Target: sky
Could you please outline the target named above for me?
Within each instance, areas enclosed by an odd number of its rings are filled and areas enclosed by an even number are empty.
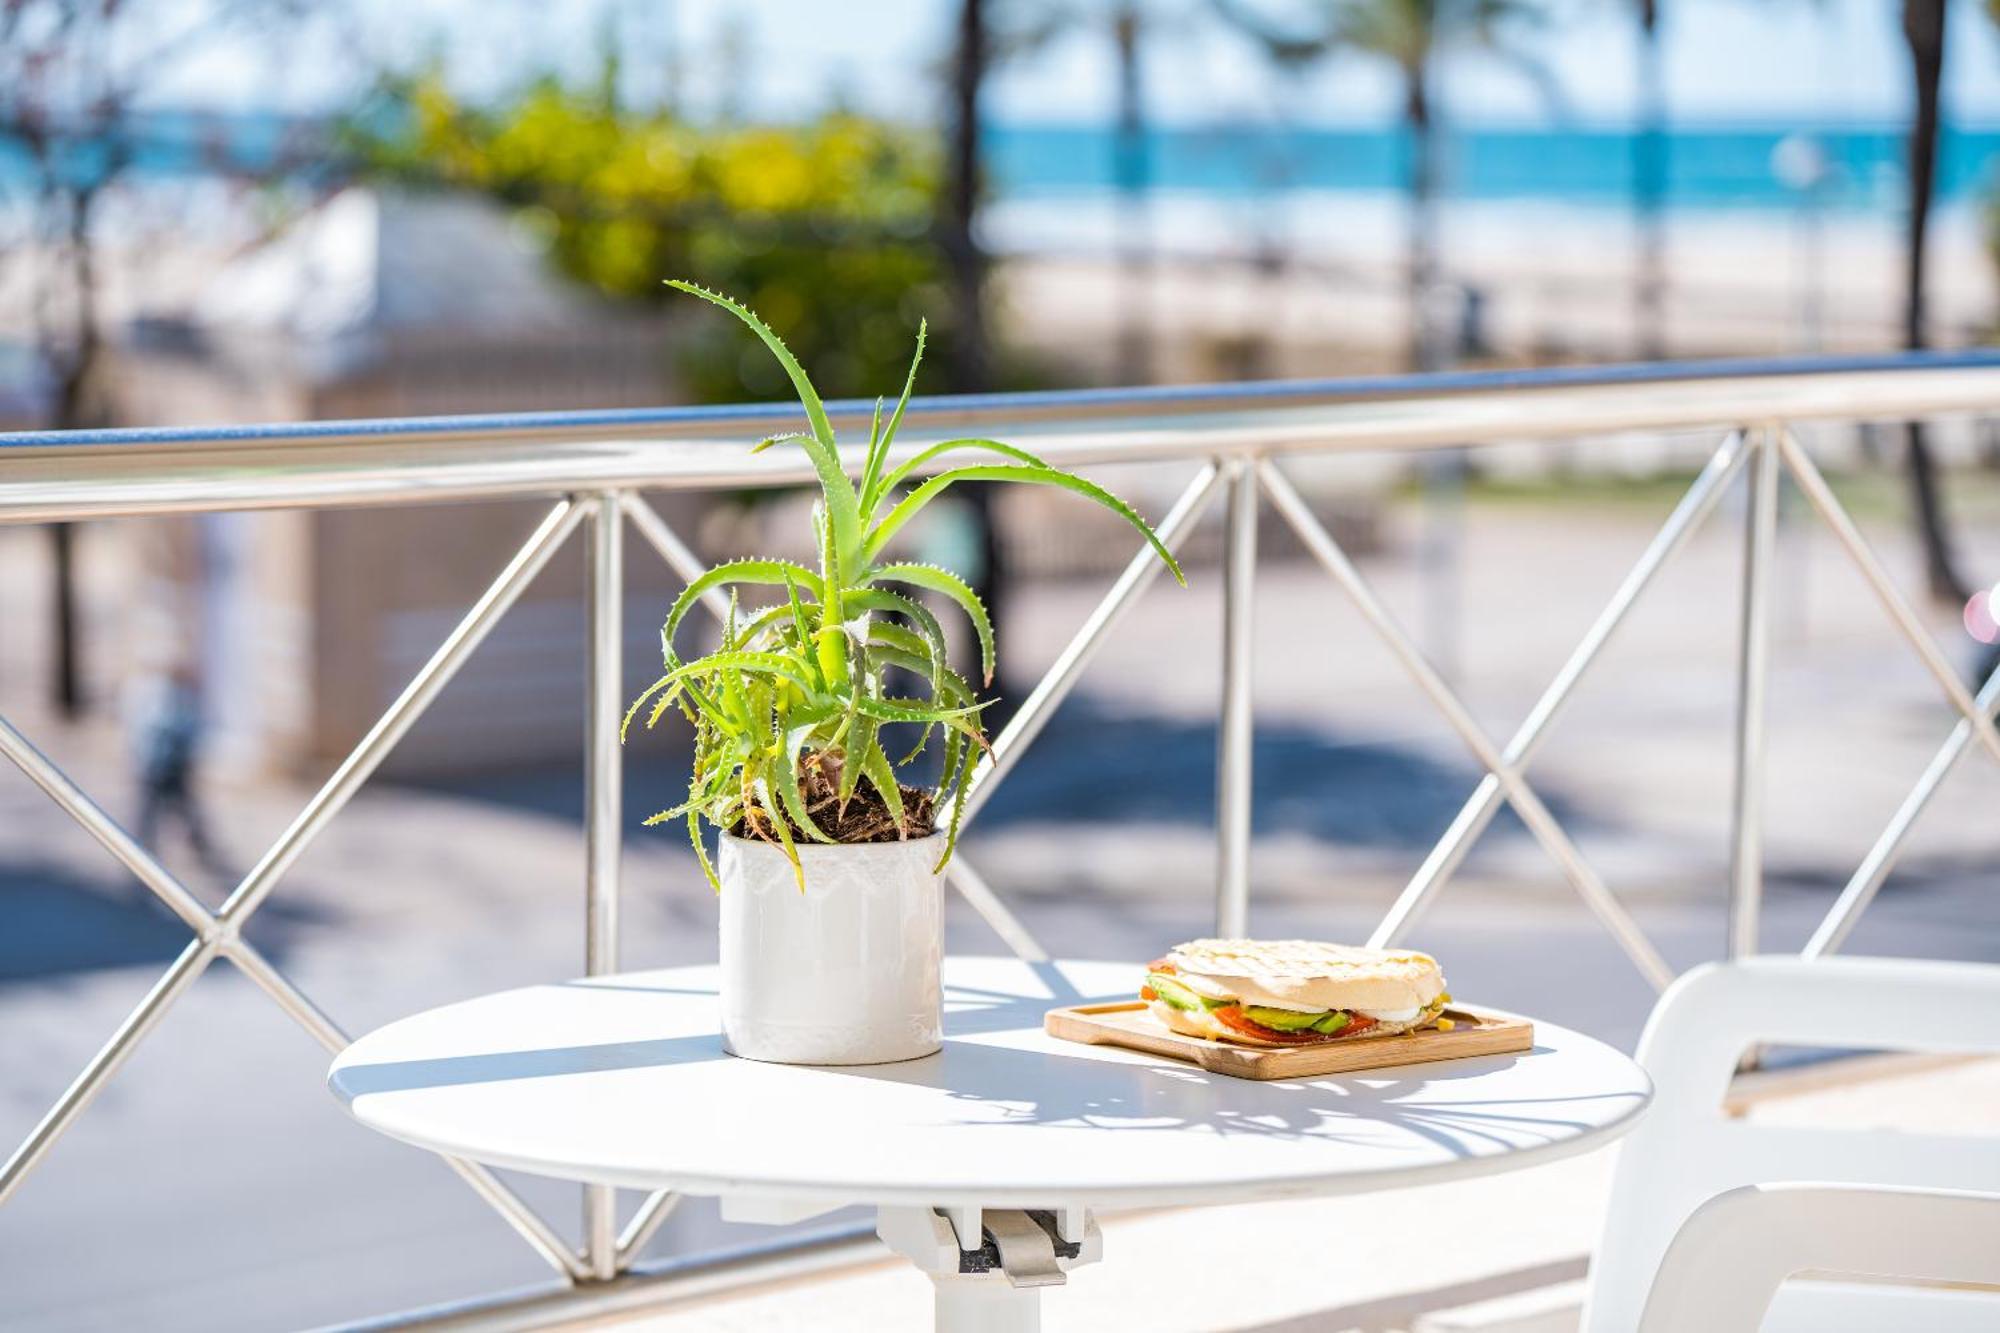
[[[1840,119],[1899,120],[1908,113],[1908,76],[1896,0],[1663,0],[1664,32],[1670,101],[1676,115],[1695,120]],[[931,109],[919,73],[943,46],[952,5],[939,0],[847,0],[831,24],[824,18],[829,6],[812,0],[682,0],[680,28],[694,45],[723,28],[732,13],[755,13],[752,43],[759,56],[785,70],[814,71],[821,86],[836,85],[857,95],[857,100],[903,114],[926,115]],[[1308,122],[1375,122],[1397,113],[1397,92],[1392,78],[1374,62],[1356,56],[1330,62],[1301,86],[1272,81],[1267,66],[1243,43],[1218,30],[1200,0],[1158,0],[1147,7],[1163,16],[1148,52],[1153,116],[1163,121],[1201,122],[1281,113]],[[1629,5],[1618,0],[1552,0],[1545,28],[1519,42],[1553,73],[1567,114],[1590,122],[1618,121],[1629,117],[1636,43]],[[1082,31],[1003,72],[991,84],[989,109],[997,120],[1102,120],[1116,96],[1110,43],[1100,33]],[[1948,95],[1955,118],[2000,125],[2000,35],[1973,0],[1954,0]],[[1542,121],[1555,113],[1530,81],[1502,62],[1463,53],[1450,59],[1443,80],[1448,108],[1462,121]],[[775,82],[764,94],[773,101],[810,101],[815,75]],[[1282,13],[1288,0],[1266,3],[1266,12]],[[1004,13],[1008,0],[988,0]]]
[[[813,113],[834,97],[871,112],[914,121],[935,119],[942,62],[957,4],[950,0],[430,0],[357,0],[347,10],[376,61],[407,65],[440,51],[471,90],[502,87],[552,60],[579,72],[593,64],[605,13],[615,15],[635,87],[648,88],[677,67],[683,98],[697,108],[730,107],[752,117],[792,118]],[[1665,0],[1662,7],[1670,114],[1685,122],[1901,122],[1908,113],[1908,75],[1895,0]],[[1141,0],[1154,19],[1146,50],[1149,114],[1158,122],[1378,123],[1397,114],[1395,81],[1378,64],[1357,56],[1335,58],[1301,79],[1275,79],[1251,48],[1218,25],[1206,0]],[[1562,97],[1554,104],[1507,62],[1469,52],[1448,56],[1441,81],[1446,115],[1460,123],[1619,122],[1629,118],[1636,43],[1627,0],[1547,0],[1545,23],[1516,43],[1550,73]],[[988,88],[986,111],[999,122],[1102,122],[1115,99],[1115,67],[1102,26],[1086,23],[997,71]],[[160,99],[306,110],[337,104],[352,88],[335,61],[276,60],[238,53],[195,64],[160,92]],[[1975,0],[1953,0],[1946,114],[1956,123],[2000,126],[2000,33]],[[1029,8],[1022,0],[987,0],[1001,17]],[[1293,0],[1265,0],[1266,12],[1281,13]],[[1072,8],[1089,14],[1094,0],[1072,0]]]

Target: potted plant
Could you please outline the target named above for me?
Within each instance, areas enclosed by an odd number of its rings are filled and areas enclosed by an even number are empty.
[[[990,686],[995,664],[994,630],[987,612],[966,581],[943,567],[894,559],[891,541],[928,503],[961,480],[1057,485],[1104,506],[1134,525],[1183,584],[1176,560],[1136,511],[1107,491],[1011,445],[971,437],[935,443],[892,465],[892,450],[924,351],[923,326],[902,395],[886,419],[878,399],[858,483],[846,475],[823,403],[799,363],[756,314],[724,296],[676,280],[669,284],[729,310],[767,345],[795,386],[809,429],[770,437],[755,448],[795,444],[812,461],[821,493],[812,518],[817,566],[770,558],[732,560],[691,581],[672,605],[661,632],[665,669],[627,712],[620,738],[641,713],[649,729],[676,707],[694,726],[694,756],[687,800],[646,820],[648,826],[683,816],[696,854],[720,898],[721,1001],[724,1044],[738,1056],[789,1063],[863,1064],[916,1058],[940,1047],[943,871],[954,849],[962,803],[987,742],[977,689],[947,661],[946,633],[924,596],[934,595],[968,618],[978,644],[980,681]],[[714,651],[690,661],[678,656],[676,634],[699,598],[720,587],[730,589],[730,609]],[[900,780],[935,746],[941,761],[934,784],[912,785]],[[960,451],[998,458],[925,474],[937,460]],[[710,863],[699,826],[704,818],[721,830],[716,864]],[[898,668],[915,693],[892,694],[889,674]],[[757,606],[738,604],[744,587],[764,590]]]

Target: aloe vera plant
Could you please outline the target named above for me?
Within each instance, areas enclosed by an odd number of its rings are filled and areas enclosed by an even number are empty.
[[[724,308],[749,327],[775,356],[796,389],[809,429],[769,437],[755,447],[796,446],[811,460],[821,492],[812,517],[817,567],[770,557],[721,563],[690,583],[672,605],[660,632],[665,671],[632,704],[621,727],[621,740],[642,712],[648,729],[677,707],[696,729],[688,799],[645,820],[648,826],[684,816],[691,842],[712,885],[721,886],[701,839],[700,820],[781,845],[803,885],[797,841],[841,842],[826,828],[869,788],[897,838],[928,834],[932,812],[949,807],[948,831],[937,869],[949,862],[958,832],[958,815],[986,740],[977,688],[948,662],[945,630],[924,599],[933,593],[968,618],[978,645],[980,687],[990,686],[996,665],[995,629],[985,608],[966,581],[943,567],[894,559],[887,550],[895,537],[925,506],[959,481],[1016,482],[1061,487],[1115,512],[1140,532],[1180,582],[1186,581],[1172,554],[1135,509],[1102,488],[1011,445],[980,438],[952,439],[928,446],[891,467],[892,449],[922,362],[925,332],[920,324],[908,377],[892,412],[877,400],[859,480],[849,479],[823,403],[801,366],[771,329],[744,305],[692,284],[671,279],[669,285]],[[698,600],[715,589],[729,589],[730,609],[714,652],[684,662],[676,649],[676,635]],[[935,742],[943,746],[940,778],[918,803],[909,801],[898,776]],[[915,748],[892,760],[883,729],[898,722],[920,727]],[[892,696],[885,682],[894,667],[918,683],[916,696]],[[766,588],[769,604],[747,609],[737,601],[741,587]],[[934,471],[939,459],[959,452],[987,459]]]

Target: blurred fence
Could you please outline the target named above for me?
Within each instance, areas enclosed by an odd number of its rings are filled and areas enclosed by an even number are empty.
[[[1338,581],[1485,773],[1370,940],[1393,945],[1432,902],[1501,806],[1511,806],[1637,969],[1658,988],[1672,980],[1669,966],[1542,801],[1526,773],[1543,734],[1630,609],[1741,474],[1748,489],[1741,596],[1729,935],[1732,954],[1756,951],[1762,889],[1763,741],[1778,480],[1787,471],[1868,582],[1955,713],[1956,723],[1805,949],[1810,957],[1837,949],[1888,873],[1931,794],[1969,748],[2000,758],[2000,676],[1968,691],[1845,512],[1794,428],[1813,423],[2000,416],[2000,352],[1858,360],[1710,364],[932,399],[911,406],[903,452],[964,431],[1018,440],[1062,466],[1182,463],[1192,475],[1157,526],[1165,543],[1180,547],[1212,505],[1222,505],[1223,611],[1215,885],[1217,932],[1241,934],[1246,920],[1252,800],[1251,618],[1257,587],[1260,510],[1269,505],[1300,547]],[[561,547],[575,537],[587,546],[586,865],[583,932],[592,975],[619,967],[621,640],[628,529],[687,579],[702,563],[644,494],[809,485],[811,467],[778,451],[751,455],[742,442],[794,424],[792,408],[740,407],[315,423],[282,426],[0,435],[0,523],[32,523],[114,516],[544,497],[547,514],[391,705],[217,910],[211,911],[11,723],[0,717],[0,749],[189,927],[188,945],[0,1169],[2,1205],[210,963],[225,957],[332,1053],[348,1035],[245,939],[242,928]],[[1701,471],[1517,731],[1503,742],[1488,735],[1381,601],[1291,477],[1308,457],[1530,441],[1577,441],[1594,450],[1659,431],[1712,432]],[[670,1191],[648,1196],[622,1220],[615,1190],[585,1187],[583,1243],[577,1248],[481,1165],[450,1163],[560,1275],[557,1286],[389,1320],[394,1325],[522,1328],[642,1306],[723,1284],[795,1272],[852,1242],[642,1265],[636,1259],[676,1203]],[[1107,594],[994,741],[964,813],[974,818],[1161,565],[1142,548],[1117,573]],[[1024,958],[1048,954],[961,852],[949,875],[971,906]],[[865,430],[866,404],[834,404],[836,424]]]

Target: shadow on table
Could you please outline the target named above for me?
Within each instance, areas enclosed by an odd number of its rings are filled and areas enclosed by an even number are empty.
[[[696,1063],[727,1058],[717,1034],[707,1034],[639,1041],[561,1046],[481,1054],[359,1064],[342,1067],[329,1076],[330,1087],[349,1100],[371,1094]]]
[[[1573,1137],[1598,1123],[1535,1108],[1625,1098],[1623,1093],[1557,1098],[1510,1098],[1488,1102],[1448,1101],[1425,1097],[1441,1087],[1486,1076],[1551,1050],[1539,1045],[1523,1055],[1498,1055],[1427,1064],[1416,1077],[1387,1077],[1393,1070],[1312,1080],[1249,1081],[1157,1058],[1130,1061],[1079,1045],[1074,1055],[982,1042],[982,1036],[1038,1027],[1050,1005],[1112,1002],[1126,995],[1082,996],[1049,964],[1053,1001],[952,986],[948,994],[961,1008],[947,1017],[947,1043],[938,1055],[893,1065],[840,1067],[828,1071],[845,1076],[940,1089],[955,1098],[1001,1107],[1001,1124],[1099,1127],[1134,1132],[1202,1127],[1219,1134],[1380,1143],[1379,1134],[1342,1129],[1343,1122],[1395,1126],[1458,1157],[1480,1156],[1483,1148],[1513,1150]]]
[[[329,1079],[336,1092],[350,1099],[372,1094],[704,1062],[728,1058],[717,1033],[634,1041],[567,1045],[478,1054],[349,1065],[340,1069]],[[963,987],[947,987],[950,1001],[975,1007],[951,1015],[946,1028],[954,1036],[1040,1025],[1042,1014],[1054,1004],[1090,1003],[1055,964],[1030,964],[1050,989],[1050,998],[1033,998]],[[572,980],[558,986],[664,995],[716,995],[714,986],[648,985],[617,981]]]
[[[1249,1081],[1177,1064],[1113,1062],[1080,1051],[1074,1058],[968,1041],[950,1041],[939,1055],[895,1065],[838,1068],[832,1072],[884,1082],[935,1087],[955,1098],[1003,1107],[1000,1122],[1028,1126],[1096,1127],[1124,1132],[1202,1128],[1226,1135],[1380,1143],[1377,1134],[1342,1129],[1342,1121],[1398,1126],[1458,1156],[1480,1156],[1479,1143],[1509,1150],[1568,1138],[1592,1126],[1592,1121],[1534,1112],[1543,1101],[1568,1107],[1592,1098],[1510,1099],[1485,1103],[1423,1100],[1440,1085],[1490,1074],[1516,1063],[1513,1055],[1468,1058],[1420,1077],[1382,1081],[1350,1075],[1310,1081]],[[1050,1070],[1051,1059],[1075,1068]]]
[[[1219,1135],[1381,1144],[1380,1126],[1396,1128],[1458,1157],[1476,1157],[1570,1139],[1599,1123],[1573,1114],[1579,1102],[1625,1100],[1623,1092],[1558,1098],[1508,1097],[1484,1102],[1436,1098],[1439,1087],[1487,1076],[1550,1050],[1540,1046],[1524,1054],[1470,1058],[1427,1067],[1421,1077],[1340,1076],[1308,1081],[1248,1081],[1163,1061],[1129,1062],[1094,1056],[1081,1047],[1074,1057],[971,1040],[949,1040],[940,1054],[900,1064],[833,1069],[828,1072],[883,1082],[936,1088],[957,1099],[987,1103],[998,1109],[997,1122],[1025,1126],[1097,1127],[1126,1133],[1203,1128]]]

